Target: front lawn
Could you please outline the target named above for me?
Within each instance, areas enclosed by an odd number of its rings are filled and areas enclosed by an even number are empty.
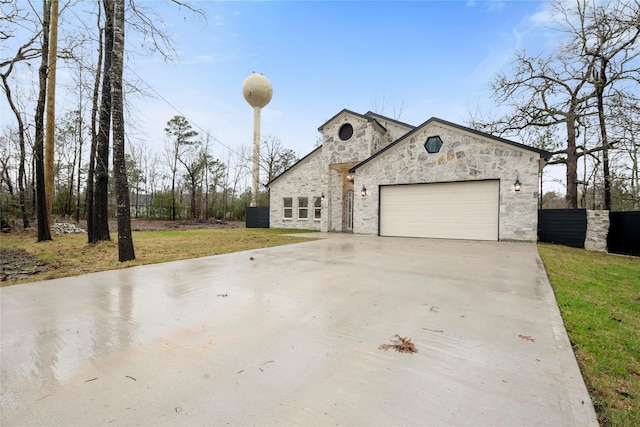
[[[563,246],[540,243],[538,247],[550,281],[578,362],[597,413],[601,426],[640,426],[640,259],[636,258],[599,253]]]
[[[88,245],[86,234],[68,234],[56,236],[52,241],[38,242],[35,232],[2,234],[1,254],[4,279],[0,284],[4,286],[34,281],[51,279],[107,270],[221,254],[301,242],[310,239],[303,237],[287,236],[283,234],[301,233],[305,231],[297,230],[232,228],[234,229],[200,229],[176,231],[150,231],[132,232],[136,256],[136,260],[122,263],[118,261],[117,234],[111,233],[111,241]]]

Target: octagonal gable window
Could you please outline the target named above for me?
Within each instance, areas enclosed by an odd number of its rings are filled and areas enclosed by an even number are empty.
[[[340,127],[338,134],[340,139],[343,141],[345,141],[351,138],[353,134],[353,127],[351,124],[347,123]]]
[[[442,147],[443,143],[440,137],[438,136],[432,136],[427,138],[427,140],[424,145],[425,148],[428,153],[438,153]]]

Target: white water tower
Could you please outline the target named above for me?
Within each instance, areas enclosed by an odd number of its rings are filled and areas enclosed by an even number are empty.
[[[271,84],[268,79],[261,74],[254,72],[244,80],[242,87],[243,96],[248,103],[254,108],[253,156],[252,183],[251,207],[256,207],[258,198],[260,159],[260,110],[269,103],[272,97],[273,91]]]

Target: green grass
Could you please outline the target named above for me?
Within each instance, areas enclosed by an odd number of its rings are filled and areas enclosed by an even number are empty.
[[[286,236],[284,234],[308,232],[304,230],[236,228],[232,229],[202,229],[177,231],[149,231],[133,232],[133,237],[136,259],[132,261],[122,263],[118,261],[117,234],[112,232],[110,241],[90,245],[86,243],[87,234],[72,234],[56,236],[52,241],[38,242],[35,232],[3,234],[1,244],[2,249],[24,249],[31,255],[44,262],[48,266],[48,270],[15,280],[11,279],[0,283],[4,286],[40,280],[44,280],[141,265],[201,257],[302,242],[310,239],[304,237]],[[5,268],[6,273],[11,272],[10,268]]]
[[[540,243],[538,248],[552,286],[569,336],[599,419],[601,426],[640,426],[640,259],[636,258],[599,253],[562,246]]]

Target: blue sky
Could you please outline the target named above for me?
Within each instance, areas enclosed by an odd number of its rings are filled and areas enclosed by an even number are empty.
[[[176,114],[185,115],[200,131],[205,130],[228,147],[250,146],[252,138],[252,110],[241,95],[242,81],[253,71],[263,73],[273,84],[274,96],[262,113],[262,136],[273,135],[280,138],[284,146],[304,155],[314,147],[320,125],[344,107],[362,113],[384,106],[383,114],[393,117],[404,107],[400,120],[417,125],[433,116],[464,124],[471,109],[490,109],[488,82],[506,65],[515,49],[543,50],[547,34],[543,18],[546,3],[535,1],[422,1],[406,2],[334,1],[199,2],[193,4],[206,12],[207,20],[166,2],[144,2],[164,18],[167,32],[173,39],[178,53],[175,61],[166,64],[159,56],[135,55],[129,58],[129,75],[135,73],[165,99],[133,99],[140,137],[154,146],[162,145],[164,124]],[[143,42],[140,35],[129,33],[128,48],[134,51]]]

